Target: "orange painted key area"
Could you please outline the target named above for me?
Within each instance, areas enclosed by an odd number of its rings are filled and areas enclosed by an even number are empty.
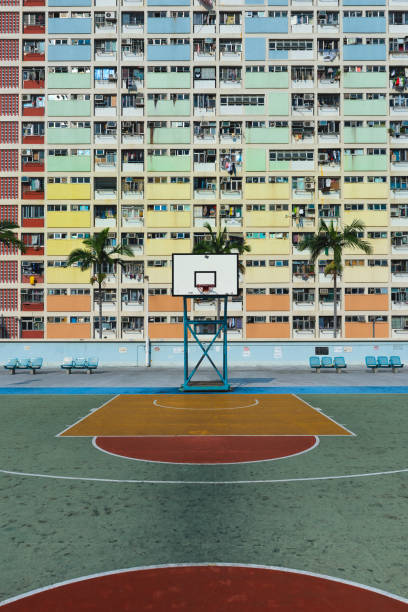
[[[297,397],[289,394],[275,395],[252,395],[199,394],[195,395],[123,395],[116,397],[63,432],[60,436],[124,436],[223,435],[318,435],[352,435],[351,433]]]

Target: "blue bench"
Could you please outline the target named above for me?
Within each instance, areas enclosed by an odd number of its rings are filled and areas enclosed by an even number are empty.
[[[384,356],[379,356],[376,358],[373,356],[366,356],[365,358],[366,366],[374,372],[378,369],[391,369],[393,373],[396,373],[398,369],[401,369],[404,365],[401,361],[399,356],[391,356],[388,360],[388,357]]]
[[[17,369],[26,370],[31,370],[33,375],[36,374],[37,370],[41,369],[43,361],[43,358],[23,359],[19,359],[15,358],[9,360],[4,366],[4,368],[10,371],[14,375]]]
[[[310,356],[309,359],[310,368],[315,369],[316,373],[323,369],[335,369],[337,374],[339,373],[348,366],[345,363],[344,357],[335,357],[334,360],[329,356],[323,356],[321,359],[317,356]]]
[[[94,357],[84,358],[78,357],[76,358],[65,358],[61,367],[63,369],[68,373],[66,374],[71,374],[72,370],[86,370],[90,374],[97,369],[98,365],[98,358]]]

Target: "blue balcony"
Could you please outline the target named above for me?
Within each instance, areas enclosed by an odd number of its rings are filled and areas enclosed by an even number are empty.
[[[288,51],[286,50],[269,50],[268,55],[268,59],[271,60],[288,60]]]
[[[385,17],[343,17],[343,33],[386,33],[386,21]]]
[[[147,6],[190,6],[190,0],[148,0],[147,2]]]
[[[343,6],[385,6],[386,4],[386,0],[343,0]]]
[[[48,45],[48,61],[91,61],[91,45]]]
[[[148,61],[163,61],[167,62],[176,61],[190,61],[190,45],[147,45],[147,57]]]
[[[270,6],[288,6],[288,0],[268,0],[268,3],[266,3]]]
[[[48,34],[91,34],[92,21],[90,18],[48,18]]]
[[[254,33],[288,33],[288,19],[285,17],[276,18],[268,17],[245,17],[245,33],[253,34]]]
[[[345,45],[343,48],[343,60],[357,61],[361,60],[366,61],[382,61],[386,60],[386,45],[370,45],[359,44],[357,45]]]
[[[179,17],[175,18],[147,18],[147,32],[150,34],[186,34],[190,33],[190,19],[187,17]]]
[[[87,6],[91,6],[92,4],[92,0],[48,0],[48,6],[51,7],[68,7]]]
[[[256,60],[265,61],[266,51],[266,38],[245,38],[245,60]]]

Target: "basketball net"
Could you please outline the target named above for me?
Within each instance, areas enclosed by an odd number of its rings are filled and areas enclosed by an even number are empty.
[[[196,286],[199,292],[203,295],[208,295],[215,285],[205,284],[197,284]]]

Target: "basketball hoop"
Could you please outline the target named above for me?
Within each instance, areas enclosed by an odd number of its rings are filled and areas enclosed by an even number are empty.
[[[215,286],[216,285],[204,284],[197,284],[196,287],[199,292],[203,295],[207,295]]]

